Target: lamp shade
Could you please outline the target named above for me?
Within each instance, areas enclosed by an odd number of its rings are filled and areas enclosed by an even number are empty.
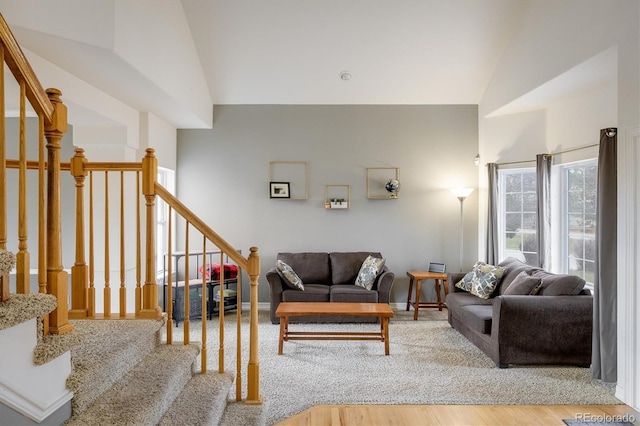
[[[473,192],[474,188],[462,187],[453,187],[455,188],[450,188],[450,190],[455,197],[463,199],[470,195]]]

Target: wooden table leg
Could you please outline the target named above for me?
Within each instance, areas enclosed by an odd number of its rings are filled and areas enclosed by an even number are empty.
[[[435,288],[437,299],[437,303],[439,311],[442,311],[442,303],[440,289],[440,281],[439,279],[435,279]]]
[[[414,280],[412,276],[410,279],[408,293],[407,298],[406,311],[409,311],[410,307],[410,302],[413,286],[413,282]]]
[[[414,320],[418,320],[419,307],[420,303],[421,284],[421,280],[417,278],[416,283],[416,293],[414,307]]]
[[[283,352],[283,344],[284,340],[285,330],[287,327],[286,325],[288,321],[288,317],[284,316],[286,317],[281,317],[280,324],[279,342],[278,349],[278,355],[281,355]]]
[[[443,279],[442,282],[444,288],[445,302],[444,304],[443,302],[443,307],[447,308],[446,307],[446,297],[448,294],[448,281],[445,279]]]
[[[389,346],[389,319],[385,317],[381,318],[381,322],[383,331],[383,337],[385,345],[385,355],[389,355],[390,351]]]

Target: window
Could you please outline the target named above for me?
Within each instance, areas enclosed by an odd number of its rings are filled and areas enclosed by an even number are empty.
[[[168,206],[163,200],[156,196],[156,266],[158,274],[164,273],[164,269],[163,265],[164,259],[164,254],[167,252],[169,236],[168,231],[168,227],[169,211]],[[175,191],[175,172],[172,170],[159,167],[158,170],[157,182],[170,192],[173,195]]]
[[[591,286],[595,279],[596,222],[597,194],[597,158],[578,162],[555,165],[552,170],[551,225],[551,271],[581,276]],[[508,257],[514,257],[532,266],[538,265],[536,173],[535,168],[498,170],[498,183],[499,196],[498,205],[499,256],[502,260]]]
[[[581,277],[592,285],[595,277],[595,253],[596,223],[597,163],[595,159],[583,162],[570,164],[562,166],[563,176],[562,194],[563,204],[562,219],[563,223],[562,230],[563,246],[562,255],[563,272]]]
[[[508,169],[499,171],[500,208],[501,216],[499,223],[500,240],[499,245],[500,258],[513,257],[523,261],[533,266],[538,265],[537,240],[537,221],[536,168],[528,168],[526,169]]]

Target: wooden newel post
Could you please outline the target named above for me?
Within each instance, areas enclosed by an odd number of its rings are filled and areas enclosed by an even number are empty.
[[[249,360],[247,376],[247,404],[262,404],[263,398],[260,392],[260,370],[258,352],[258,282],[260,271],[260,259],[257,247],[251,247],[248,259],[248,265],[247,272],[250,278],[250,327]]]
[[[46,220],[47,236],[47,287],[48,293],[54,295],[57,300],[57,308],[49,314],[49,334],[65,334],[74,328],[68,321],[68,276],[62,265],[61,223],[60,164],[60,142],[63,135],[67,130],[67,109],[60,99],[61,93],[58,89],[47,89],[46,91],[53,106],[54,110],[51,122],[45,124],[45,136],[47,140],[48,161],[47,174],[47,216]]]
[[[157,160],[154,154],[154,149],[148,148],[145,156],[142,161],[142,192],[145,198],[146,210],[146,244],[145,248],[146,262],[145,283],[142,290],[142,308],[137,316],[143,318],[158,318],[162,316],[162,310],[158,304],[158,288],[156,280],[155,243],[155,185],[157,177]]]
[[[76,190],[76,213],[75,217],[76,227],[75,263],[71,270],[71,309],[68,316],[75,319],[88,317],[88,268],[86,264],[85,257],[84,210],[84,185],[85,179],[88,173],[85,169],[85,163],[88,161],[84,155],[84,150],[80,148],[76,148],[75,153],[70,162],[70,171],[75,180]]]
[[[0,272],[0,302],[3,302],[9,300],[10,294],[9,290],[10,288],[9,273],[6,273]]]

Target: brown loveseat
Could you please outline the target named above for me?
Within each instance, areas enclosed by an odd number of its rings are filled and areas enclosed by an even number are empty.
[[[593,298],[589,290],[583,289],[585,282],[581,278],[569,275],[553,274],[525,264],[513,258],[509,258],[497,265],[507,268],[492,296],[485,300],[455,286],[463,277],[465,273],[450,273],[448,278],[449,292],[446,299],[449,323],[491,358],[499,368],[505,368],[510,364],[564,364],[588,367],[591,362],[593,311]],[[509,287],[523,270],[530,278],[539,278],[538,293],[532,296],[525,290],[525,294],[508,294],[524,292],[514,291],[516,286],[509,291]],[[517,283],[528,278],[523,274]]]
[[[375,280],[371,290],[354,285],[357,276],[364,261],[369,255],[379,258],[384,258],[379,252],[303,252],[299,253],[278,253],[277,258],[291,267],[304,283],[304,291],[294,289],[288,286],[277,272],[275,267],[268,271],[266,275],[270,288],[270,316],[272,324],[279,324],[280,318],[275,316],[278,305],[282,302],[355,302],[388,303],[395,275],[385,265]],[[289,320],[294,322],[376,322],[378,318],[372,317],[350,316],[301,316]]]

